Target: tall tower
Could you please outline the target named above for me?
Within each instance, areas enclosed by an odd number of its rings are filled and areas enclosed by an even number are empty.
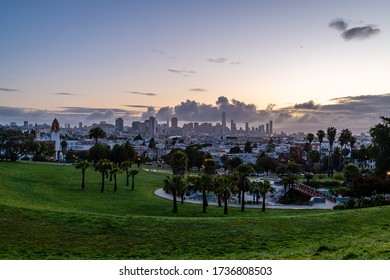
[[[269,122],[269,130],[271,136],[273,133],[273,122],[271,119]]]
[[[171,127],[174,128],[178,128],[178,119],[176,117],[172,117],[171,120]]]
[[[151,116],[150,118],[149,116],[149,132],[150,138],[155,138],[157,129],[157,122],[156,117]]]
[[[124,125],[123,118],[116,118],[115,121],[115,131],[119,131],[119,132],[123,131]]]
[[[226,116],[225,112],[222,112],[222,121],[221,136],[222,139],[225,139],[226,135]]]

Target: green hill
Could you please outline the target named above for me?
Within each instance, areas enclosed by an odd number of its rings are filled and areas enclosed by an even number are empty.
[[[201,205],[179,204],[179,214],[172,214],[172,202],[154,195],[154,190],[161,187],[166,174],[142,171],[136,176],[135,191],[125,186],[125,175],[118,174],[118,192],[113,191],[112,183],[107,180],[105,193],[100,193],[100,174],[89,168],[86,175],[86,190],[81,192],[81,171],[67,165],[0,162],[0,259],[390,259],[390,207],[383,207],[338,211],[330,210],[268,210],[263,214],[259,209],[247,209],[244,213],[238,208],[229,208],[229,215],[224,216],[222,208],[209,206],[207,215],[202,213]]]

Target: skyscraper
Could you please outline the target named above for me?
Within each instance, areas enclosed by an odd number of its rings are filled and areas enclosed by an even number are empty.
[[[151,116],[150,118],[149,116],[149,132],[150,138],[155,138],[157,129],[157,122],[156,117]]]
[[[271,136],[273,133],[273,122],[271,119],[269,122],[269,130]]]
[[[178,119],[176,117],[172,117],[171,120],[171,127],[173,128],[177,128],[178,126]]]
[[[115,123],[115,131],[121,131],[119,132],[123,131],[124,123],[122,118],[116,118]]]

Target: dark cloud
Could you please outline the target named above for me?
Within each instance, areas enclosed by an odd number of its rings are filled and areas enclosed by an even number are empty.
[[[310,100],[310,101],[303,103],[299,104],[295,104],[293,108],[296,109],[303,109],[312,110],[316,110],[320,108],[320,106],[315,104],[313,100]]]
[[[189,91],[200,92],[205,92],[208,90],[201,88],[191,88],[193,89],[189,89]]]
[[[229,63],[232,65],[237,65],[241,64],[241,61],[234,61]]]
[[[160,50],[156,49],[152,49],[152,52],[162,55],[164,54],[164,52]]]
[[[344,19],[343,19],[338,18],[333,20],[329,23],[329,27],[332,28],[337,29],[335,30],[343,31],[347,30],[348,24]]]
[[[58,95],[69,96],[74,95],[76,94],[65,92],[57,92],[59,93],[55,93],[53,94]]]
[[[129,93],[138,95],[153,96],[157,96],[157,94],[155,93],[150,93],[146,92],[146,93],[143,92],[131,91],[126,92]]]
[[[168,69],[168,70],[170,73],[179,74],[184,76],[187,77],[191,75],[196,74],[196,72],[192,70],[182,69],[183,70],[173,69]]]
[[[20,90],[9,88],[0,88],[0,91],[7,92],[20,92]]]
[[[380,33],[380,29],[373,26],[366,26],[362,27],[357,27],[349,29],[342,33],[342,37],[346,40],[357,39],[365,39],[377,34]]]
[[[174,112],[173,108],[168,106],[160,108],[156,114],[157,119],[161,120],[165,120],[169,119],[173,116]]]
[[[115,113],[123,113],[127,111],[122,109],[103,108],[99,108],[81,107],[59,107],[61,110],[61,112],[75,114],[89,114],[97,112],[103,113],[108,111],[112,111]]]
[[[210,58],[206,60],[212,63],[224,63],[228,61],[228,58],[218,57],[220,58],[216,58],[210,59]]]
[[[148,108],[151,106],[149,105],[121,105],[124,106],[134,108]]]
[[[329,23],[329,27],[337,30],[342,32],[341,35],[345,40],[361,39],[365,39],[377,34],[380,33],[381,30],[373,25],[369,25],[361,26],[350,28],[348,30],[348,25],[347,21],[343,19],[338,18],[333,20]]]
[[[146,112],[142,113],[141,118],[143,120],[149,119],[149,117],[157,115],[156,114],[156,112],[154,107],[150,106],[148,107]]]

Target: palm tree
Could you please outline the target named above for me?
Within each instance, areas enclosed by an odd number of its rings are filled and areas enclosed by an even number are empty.
[[[285,198],[287,194],[287,186],[291,185],[290,184],[290,177],[289,179],[288,175],[282,175],[281,178],[281,184],[283,185],[284,189],[284,194]]]
[[[128,160],[127,161],[123,161],[121,164],[121,165],[122,170],[124,170],[126,174],[126,186],[129,186],[129,168],[133,167],[132,166],[132,162]]]
[[[95,171],[96,171],[100,172],[102,176],[101,189],[101,193],[105,192],[104,191],[105,182],[105,178],[106,174],[110,168],[111,163],[107,160],[99,160],[95,165]]]
[[[245,192],[249,191],[250,187],[250,182],[248,178],[247,178],[250,174],[254,172],[253,167],[250,165],[246,164],[242,164],[237,167],[238,177],[239,175],[239,177],[237,185],[240,190],[241,194],[241,211],[245,211]]]
[[[93,127],[92,127],[89,132],[89,138],[94,139],[95,139],[95,144],[97,144],[99,138],[104,138],[106,137],[106,133],[101,127],[97,126]]]
[[[187,178],[190,188],[200,192],[202,193],[202,212],[204,213],[208,212],[206,210],[208,205],[207,196],[206,197],[207,192],[213,190],[214,181],[212,176],[208,174],[203,173],[198,176],[191,176]]]
[[[314,134],[312,133],[308,133],[306,138],[309,143],[310,150],[309,148],[310,151],[311,149],[311,144],[314,139]]]
[[[275,191],[271,184],[268,180],[264,180],[264,182],[260,184],[260,193],[262,197],[262,212],[265,212],[265,202],[266,194],[269,193],[273,193]]]
[[[134,190],[135,177],[139,172],[139,171],[135,169],[131,169],[128,174],[132,177],[132,190]]]
[[[318,140],[320,144],[320,158],[319,163],[321,163],[321,147],[323,140],[325,136],[325,132],[322,130],[318,130],[316,134],[318,138]]]
[[[166,176],[168,177],[165,179],[164,180],[164,189],[169,192],[172,193],[173,197],[173,213],[177,213],[178,212],[177,201],[177,194],[179,190],[185,183],[184,177],[179,175],[174,175],[170,176]]]
[[[81,161],[79,162],[75,165],[76,170],[77,169],[81,169],[82,173],[82,181],[81,188],[84,192],[85,186],[85,173],[86,169],[90,166],[90,163],[87,161]]]
[[[329,151],[328,166],[328,177],[332,177],[330,176],[333,175],[332,162],[332,156],[333,146],[335,139],[337,131],[335,127],[328,127],[327,132],[327,137],[329,141],[329,145],[330,147]]]
[[[235,183],[230,176],[223,175],[225,176],[217,176],[215,179],[214,190],[217,195],[224,201],[224,215],[228,215],[228,201],[230,198],[232,193],[235,192],[234,187],[235,189]]]
[[[117,174],[121,172],[121,170],[118,166],[117,164],[113,163],[112,163],[109,170],[110,174],[110,176],[112,176],[114,180],[114,192],[117,191]]]
[[[351,131],[348,129],[342,129],[341,133],[339,137],[339,141],[341,146],[344,146],[344,149],[342,149],[342,153],[343,161],[344,163],[347,150],[346,152],[346,145],[351,141],[352,135]]]
[[[173,173],[175,175],[184,175],[185,171],[187,170],[188,162],[188,157],[184,152],[180,150],[176,150],[170,157],[169,162],[170,165]]]

